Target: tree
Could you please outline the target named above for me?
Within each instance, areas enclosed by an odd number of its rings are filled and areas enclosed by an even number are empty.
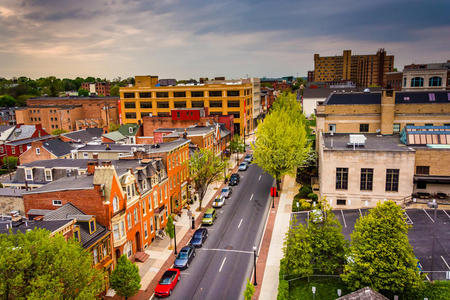
[[[244,291],[244,299],[247,300],[251,300],[254,294],[255,290],[255,286],[251,283],[249,279],[247,279],[247,282],[246,287]]]
[[[38,85],[42,88],[43,92],[49,96],[53,97],[57,97],[59,92],[63,90],[63,88],[61,80],[53,76],[49,76],[51,77],[44,78],[40,78],[38,81]]]
[[[54,135],[58,135],[68,132],[67,130],[61,129],[56,129],[52,131],[51,134]]]
[[[79,88],[78,91],[78,96],[86,97],[89,96],[89,91],[85,89],[81,88]]]
[[[273,109],[259,125],[255,143],[251,145],[254,152],[254,161],[264,170],[275,178],[279,189],[280,185],[281,177],[286,174],[295,173],[297,167],[302,166],[310,151],[310,144],[308,141],[308,131],[305,119],[300,106],[295,99],[294,94],[280,96],[274,104]]]
[[[109,125],[109,132],[116,131],[120,128],[120,125],[119,124],[111,123]]]
[[[326,207],[322,210],[323,214],[323,222],[314,222],[310,217],[308,225],[308,238],[312,251],[312,262],[315,272],[330,274],[338,274],[342,271],[345,261],[348,244],[342,233],[342,227],[329,207]],[[327,205],[323,200],[322,205]]]
[[[170,239],[170,244],[169,249],[172,249],[172,241],[175,236],[174,227],[175,226],[174,221],[172,215],[169,215],[167,221],[165,230]]]
[[[110,90],[110,96],[119,96],[119,91],[120,87],[117,85],[115,85],[111,87]]]
[[[18,163],[18,157],[12,156],[5,156],[7,157],[3,157],[3,162],[4,168],[9,169],[7,170],[12,170],[16,168]]]
[[[51,238],[49,230],[35,229],[25,233],[9,234],[0,234],[0,253],[2,253],[0,261],[0,297],[6,299],[93,299],[104,290],[104,273],[92,267],[92,255],[83,249],[77,241],[73,239],[66,241],[62,235],[58,234]]]
[[[240,152],[244,152],[245,150],[245,146],[241,138],[238,134],[235,134],[230,142],[229,148],[230,148],[231,153],[235,152],[236,154],[236,161],[238,161],[238,153]]]
[[[189,165],[191,174],[192,182],[194,185],[194,187],[199,194],[199,211],[201,211],[203,198],[207,190],[208,186],[216,180],[220,180],[224,169],[226,164],[220,157],[215,155],[211,150],[207,149],[200,149],[193,154],[190,160]]]
[[[355,229],[351,235],[351,242],[348,263],[344,268],[344,273],[340,276],[351,288],[356,289],[369,286],[375,290],[386,294],[401,293],[421,288],[423,284],[423,275],[420,275],[417,266],[417,260],[409,243],[407,234],[409,226],[406,222],[402,209],[392,201],[387,201],[382,204],[380,203],[374,208],[370,210],[369,214],[360,218],[355,225]]]
[[[0,97],[0,107],[12,107],[16,106],[16,99],[11,96],[7,95],[3,95],[5,96]]]
[[[125,297],[125,299],[134,295],[138,292],[141,286],[140,282],[141,278],[139,274],[139,268],[126,257],[126,255],[122,255],[118,260],[117,265],[110,277],[111,286],[116,292],[120,296]]]

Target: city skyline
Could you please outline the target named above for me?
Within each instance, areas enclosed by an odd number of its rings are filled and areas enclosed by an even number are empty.
[[[443,62],[449,59],[450,40],[444,37],[450,35],[450,21],[447,16],[450,6],[447,1],[435,1],[431,4],[424,1],[377,1],[377,3],[344,1],[337,6],[335,2],[325,1],[314,3],[303,1],[210,1],[206,4],[201,1],[141,1],[137,0],[71,1],[57,1],[53,0],[29,1],[4,0],[0,4],[0,36],[2,40],[0,51],[1,77],[26,76],[34,78],[53,75],[60,77],[93,76],[110,79],[129,76],[150,74],[165,78],[185,79],[202,77],[224,76],[228,78],[296,75],[306,76],[307,71],[314,69],[314,52],[323,56],[340,55],[344,49],[351,49],[353,54],[370,54],[383,47],[389,55],[395,55],[395,67],[401,70],[405,64],[418,63]]]

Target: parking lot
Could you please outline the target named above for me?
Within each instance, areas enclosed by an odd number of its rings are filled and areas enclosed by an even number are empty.
[[[412,225],[408,234],[409,240],[420,263],[424,272],[428,273],[427,278],[433,280],[450,279],[450,210],[442,210],[438,209],[436,212],[436,222],[434,219],[434,210],[424,209],[408,209],[404,211],[408,224]],[[356,221],[359,217],[368,213],[369,209],[355,209],[351,210],[332,210],[342,226],[342,231],[345,237],[350,241],[350,235],[354,228]],[[297,213],[292,213],[290,217],[296,216],[298,221],[305,225],[309,217],[309,212],[301,212]]]

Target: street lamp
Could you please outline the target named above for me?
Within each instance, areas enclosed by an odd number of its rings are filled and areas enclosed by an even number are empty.
[[[254,260],[254,286],[257,286],[256,275],[256,260],[257,256],[256,251],[257,250],[256,246],[253,246]]]
[[[177,251],[176,238],[176,223],[174,220],[173,222],[174,238],[174,254],[177,255]]]
[[[432,254],[431,270],[430,274],[431,278],[431,282],[433,280],[434,262],[435,236],[436,225],[437,217],[437,212],[438,204],[436,201],[436,199],[431,200],[433,201],[427,203],[428,207],[433,208],[434,210],[434,227],[435,227],[432,231],[433,242],[432,243],[432,251],[431,256]]]

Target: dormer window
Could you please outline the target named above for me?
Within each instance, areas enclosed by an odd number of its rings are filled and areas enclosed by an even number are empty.
[[[129,133],[132,134],[133,132],[133,127],[129,127]]]
[[[78,241],[79,243],[80,241],[80,230],[78,226],[75,226],[73,230],[73,235],[74,239]]]
[[[96,227],[95,218],[89,221],[89,228],[90,234],[94,233],[96,231]]]
[[[32,181],[33,179],[32,169],[25,169],[25,174],[26,180]]]
[[[48,181],[52,181],[52,170],[50,169],[45,169],[45,180]]]
[[[145,191],[147,188],[147,181],[145,178],[142,182],[142,189]]]

